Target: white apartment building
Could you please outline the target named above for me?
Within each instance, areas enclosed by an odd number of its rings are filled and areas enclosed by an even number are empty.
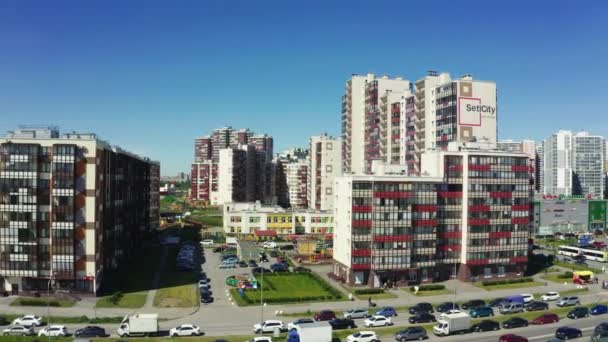
[[[573,151],[572,155],[574,176],[573,185],[574,194],[581,195],[591,195],[595,198],[602,199],[604,194],[605,184],[605,172],[606,140],[601,136],[595,136],[591,135],[587,132],[579,132],[573,136]]]
[[[342,99],[342,159],[344,172],[361,173],[369,169],[371,164],[370,158],[375,159],[381,149],[380,142],[383,132],[379,121],[387,119],[381,114],[380,99],[386,92],[400,93],[410,89],[410,82],[399,77],[391,79],[387,76],[376,78],[375,74],[359,75],[354,74],[346,83],[346,92]]]
[[[303,159],[301,160],[294,160],[285,164],[287,188],[289,199],[290,207],[296,209],[308,209],[308,173],[309,163],[308,159]]]
[[[543,145],[543,172],[544,176],[543,183],[544,187],[543,194],[572,196],[573,162],[572,156],[573,144],[572,132],[561,130],[544,140]]]
[[[325,135],[311,137],[309,141],[310,146],[309,151],[308,186],[308,207],[315,210],[333,210],[334,183],[334,179],[342,174],[342,140],[334,138],[325,134]]]

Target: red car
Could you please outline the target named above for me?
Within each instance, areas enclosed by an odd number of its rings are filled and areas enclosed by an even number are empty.
[[[500,342],[528,342],[528,339],[524,337],[518,335],[512,334],[507,334],[500,336],[499,341]]]
[[[594,241],[593,244],[594,247],[599,248],[606,248],[607,246],[608,245],[604,242],[600,241]]]
[[[540,325],[554,323],[559,321],[559,316],[555,314],[544,314],[540,316],[531,321],[530,323],[536,325]]]
[[[336,316],[334,312],[330,310],[323,310],[314,315],[314,319],[317,321],[328,321],[336,318]]]

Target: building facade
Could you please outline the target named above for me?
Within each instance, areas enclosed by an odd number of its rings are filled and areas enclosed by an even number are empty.
[[[552,235],[556,233],[580,233],[593,232],[598,229],[605,230],[607,226],[607,200],[602,200],[590,199],[584,196],[551,196],[546,195],[538,200],[534,201],[533,214],[533,231],[536,236],[545,236]]]
[[[574,177],[573,184],[573,195],[585,195],[589,194],[598,199],[604,199],[605,179],[606,168],[605,170],[606,141],[603,137],[590,135],[586,132],[579,132],[573,136],[573,151],[572,156]]]
[[[289,207],[296,209],[308,209],[308,173],[309,163],[307,159],[299,160],[288,162],[286,165],[286,175],[287,189],[289,196]]]
[[[309,208],[316,210],[333,210],[334,185],[334,181],[336,177],[342,174],[342,140],[325,135],[315,136],[310,138],[310,147],[308,181],[308,202]]]
[[[568,196],[572,195],[573,180],[572,157],[573,142],[572,139],[572,133],[569,131],[560,130],[543,141],[543,175],[544,173],[543,182],[544,187],[543,194],[560,195]]]
[[[102,285],[106,274],[118,271],[121,265],[128,261],[146,233],[159,226],[158,203],[159,164],[132,154],[97,138],[94,134],[82,134],[72,133],[61,136],[55,129],[19,129],[0,139],[0,273],[3,289],[14,292],[46,290],[50,279],[56,281],[56,286],[94,294]]]
[[[378,287],[389,281],[403,284],[438,281],[456,277],[464,281],[512,277],[523,274],[527,260],[531,192],[530,184],[531,172],[526,155],[472,148],[450,151],[428,151],[422,155],[421,168],[425,176],[413,177],[398,173],[376,173],[368,175],[345,175],[336,180],[336,197],[334,243],[334,273],[349,283]]]

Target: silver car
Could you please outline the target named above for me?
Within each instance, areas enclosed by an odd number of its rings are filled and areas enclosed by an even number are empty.
[[[346,319],[367,318],[371,316],[369,313],[368,309],[359,308],[357,309],[352,309],[345,311],[343,315]]]
[[[556,305],[560,307],[571,306],[579,305],[581,303],[580,302],[579,298],[575,296],[570,296],[572,297],[563,297],[559,299],[556,303]]]

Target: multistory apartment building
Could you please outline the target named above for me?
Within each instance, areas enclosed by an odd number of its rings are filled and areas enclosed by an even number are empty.
[[[535,149],[535,187],[534,189],[537,194],[541,194],[544,193],[544,182],[545,184],[544,175],[544,141],[540,141],[542,142],[537,143]]]
[[[590,135],[586,132],[579,132],[573,136],[573,151],[572,156],[574,177],[573,184],[573,195],[585,195],[589,194],[598,199],[602,199],[604,196],[606,168],[605,170],[606,142],[604,137]]]
[[[412,177],[405,174],[405,170],[392,170],[374,166],[371,174],[345,175],[336,179],[336,190],[334,244],[334,273],[349,283],[378,287],[388,282],[404,284],[444,280],[454,276],[463,281],[509,277],[522,275],[527,261],[531,196],[530,187],[531,172],[527,156],[520,153],[509,153],[485,148],[480,144],[451,143],[446,150],[427,151],[421,155],[421,176]]]
[[[102,286],[107,275],[118,271],[120,266],[126,264],[140,245],[145,234],[159,226],[158,197],[160,167],[158,163],[132,154],[97,138],[94,134],[71,133],[60,136],[56,129],[20,129],[8,133],[5,138],[0,138],[0,276],[3,289],[17,293],[21,291],[46,291],[51,278],[58,287],[94,294]]]
[[[391,134],[385,127],[386,123],[391,121],[387,114],[391,105],[387,102],[382,103],[382,98],[388,92],[395,93],[402,93],[410,89],[410,82],[399,77],[391,79],[387,76],[376,78],[374,74],[354,75],[346,83],[346,92],[342,99],[342,153],[343,171],[349,173],[360,173],[369,170],[371,164],[371,160],[383,158],[383,152],[386,146],[381,144]],[[387,106],[384,110],[381,106]]]
[[[559,195],[563,195],[567,196],[572,195],[573,178],[572,159],[573,142],[572,137],[572,132],[561,130],[544,140],[543,145],[543,186],[543,194]]]
[[[332,234],[334,224],[332,211],[320,211],[301,209],[288,209],[278,206],[265,206],[257,202],[253,203],[232,203],[224,206],[223,224],[224,232],[228,234],[243,235],[252,235],[261,232],[273,232],[273,236],[280,236],[286,239],[289,235],[296,234],[308,234],[321,235]]]
[[[272,160],[273,148],[273,138],[267,135],[257,135],[248,129],[234,129],[230,127],[215,129],[210,135],[195,139],[195,155],[194,162],[191,167],[191,187],[190,196],[192,200],[208,203],[223,203],[224,199],[231,197],[240,198],[240,194],[231,195],[224,192],[228,189],[237,189],[227,186],[231,183],[228,179],[223,183],[223,187],[220,191],[220,151],[226,149],[247,151],[247,158],[242,160],[248,164],[243,168],[254,172],[245,174],[246,184],[254,189],[243,189],[244,193],[254,195],[246,195],[246,200],[269,200],[271,189],[272,172],[270,164]],[[222,168],[224,173],[239,165],[233,165],[229,168]],[[235,156],[243,152],[234,152]],[[230,177],[234,176],[230,172]],[[252,150],[248,146],[252,146]]]
[[[286,173],[287,189],[289,196],[289,207],[296,209],[308,209],[308,173],[309,163],[307,159],[302,160],[297,160],[291,161],[286,164]]]
[[[309,160],[310,162],[308,170],[308,202],[309,208],[317,210],[333,210],[334,186],[334,179],[342,174],[342,146],[343,142],[325,134],[318,136],[312,136],[309,141]]]
[[[512,141],[514,140],[505,140],[497,142],[497,149],[502,151],[519,153],[523,153],[527,155],[529,159],[529,164],[533,173],[533,180],[534,184],[533,187],[534,191],[538,192],[537,181],[538,183],[537,172],[537,148],[536,143],[532,140]]]

